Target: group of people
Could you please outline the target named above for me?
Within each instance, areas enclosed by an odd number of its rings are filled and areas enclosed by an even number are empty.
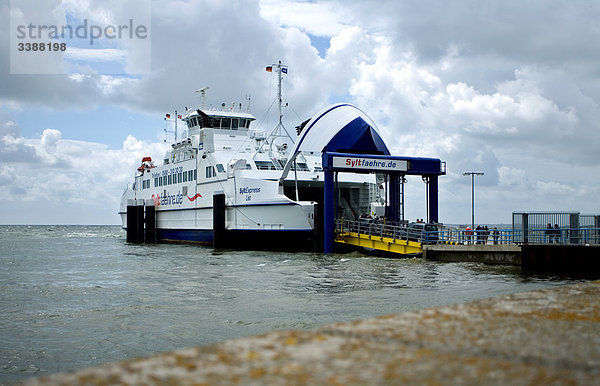
[[[470,245],[473,241],[477,244],[487,244],[490,234],[492,235],[494,244],[498,244],[499,235],[499,231],[495,227],[491,232],[487,226],[482,226],[478,225],[474,230],[467,226],[465,230],[465,234],[467,238],[467,241]]]
[[[561,234],[561,230],[558,224],[555,224],[553,228],[551,224],[552,223],[547,223],[547,228],[545,232],[549,243],[560,243]]]

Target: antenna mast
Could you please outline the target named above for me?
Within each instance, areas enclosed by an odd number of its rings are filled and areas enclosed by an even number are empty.
[[[206,91],[210,88],[209,86],[205,86],[195,91],[195,93],[200,93],[201,95],[201,109],[203,109],[203,111],[206,107]]]
[[[281,88],[282,78],[282,74],[287,74],[289,68],[285,65],[282,65],[280,60],[278,63],[267,67],[267,72],[276,72],[278,76],[278,92],[277,90],[278,108],[279,116],[277,125],[273,128],[267,137],[266,143],[267,141],[272,149],[274,140],[278,137],[287,137],[293,144],[294,140],[293,138],[289,133],[285,127],[283,123],[283,115],[282,111],[283,103]],[[269,138],[272,140],[269,143]]]

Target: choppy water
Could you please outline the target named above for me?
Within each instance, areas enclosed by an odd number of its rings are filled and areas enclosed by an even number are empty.
[[[308,329],[324,324],[460,302],[567,283],[566,279],[522,276],[519,268],[486,266],[480,264],[427,262],[420,259],[390,259],[370,257],[356,253],[343,255],[242,251],[215,251],[206,247],[182,245],[133,245],[125,242],[124,233],[119,227],[93,226],[0,226],[0,383],[16,381],[32,376],[74,369],[184,347],[202,345],[277,329]]]

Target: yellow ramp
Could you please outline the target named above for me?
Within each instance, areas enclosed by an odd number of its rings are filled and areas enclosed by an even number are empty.
[[[413,254],[422,253],[421,243],[411,241],[395,239],[383,236],[368,235],[351,232],[338,232],[335,237],[335,242],[388,252],[399,254]]]

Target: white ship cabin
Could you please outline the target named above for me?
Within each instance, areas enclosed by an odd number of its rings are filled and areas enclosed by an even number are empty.
[[[172,149],[167,152],[163,161],[165,165],[185,161],[203,154],[211,154],[217,162],[215,173],[225,173],[226,166],[240,168],[240,164],[235,162],[242,159],[246,159],[245,170],[273,171],[273,176],[264,177],[277,180],[288,159],[288,149],[293,146],[293,139],[280,136],[269,136],[263,131],[250,130],[250,124],[257,119],[250,113],[232,105],[229,109],[216,110],[212,109],[190,111],[181,119],[187,124],[187,138],[171,145]],[[299,159],[296,164],[299,171],[321,171],[320,158],[309,168],[306,159]]]

